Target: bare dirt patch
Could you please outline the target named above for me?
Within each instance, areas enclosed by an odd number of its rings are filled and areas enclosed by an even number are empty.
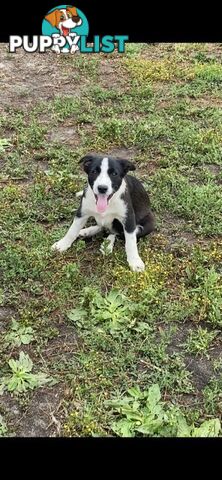
[[[212,349],[211,354],[209,358],[205,355],[194,356],[187,354],[184,357],[185,363],[188,370],[192,375],[192,382],[197,390],[201,392],[202,390],[209,382],[214,373],[212,362],[212,360],[219,356],[219,351],[218,346]],[[186,341],[189,331],[193,330],[196,328],[192,321],[188,321],[181,326],[179,326],[173,338],[168,349],[169,353],[180,352],[183,347],[183,345]]]
[[[8,395],[4,395],[1,399],[0,407],[6,416],[8,422],[8,426],[11,427],[11,436],[26,437],[50,437],[59,436],[61,432],[62,402],[64,398],[64,388],[58,387],[55,389],[41,389],[37,392],[34,393],[31,399],[28,403],[28,405],[21,405],[13,398]]]
[[[73,146],[77,146],[79,142],[79,135],[75,127],[69,126],[57,126],[53,128],[53,129],[47,136],[47,140],[50,142],[55,143],[59,143],[68,145]]]
[[[11,106],[16,107],[21,109],[25,109],[33,105],[33,101],[38,102],[42,100],[48,101],[54,98],[58,94],[78,96],[84,84],[84,80],[79,81],[77,76],[74,75],[75,63],[64,63],[62,57],[56,55],[52,52],[48,52],[43,55],[39,53],[33,53],[30,55],[21,50],[14,54],[9,54],[7,45],[2,44],[0,47],[0,112]]]
[[[122,91],[125,86],[127,82],[127,76],[125,71],[121,68],[120,63],[116,55],[111,63],[109,58],[101,59],[99,68],[98,79],[101,86],[105,88],[117,90]]]
[[[136,153],[136,149],[132,148],[127,149],[125,148],[114,148],[108,152],[109,154],[109,155],[123,158],[128,159],[132,159],[135,157]]]
[[[0,307],[0,331],[5,329],[7,325],[12,319],[13,318],[15,318],[15,312],[12,308],[8,307]]]
[[[187,368],[192,374],[192,379],[193,383],[198,390],[201,391],[209,382],[214,372],[212,366],[211,361],[207,359],[208,358],[202,356],[200,359],[189,356],[186,357],[186,364]]]

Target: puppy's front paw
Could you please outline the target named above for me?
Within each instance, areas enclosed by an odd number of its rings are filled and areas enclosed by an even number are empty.
[[[71,244],[66,241],[67,240],[62,239],[58,241],[53,244],[51,248],[54,251],[59,251],[61,253],[65,251],[69,248],[70,248]]]
[[[135,259],[130,261],[129,263],[131,270],[135,272],[139,272],[144,271],[145,267],[145,265],[143,261],[142,261],[140,257],[136,258]]]

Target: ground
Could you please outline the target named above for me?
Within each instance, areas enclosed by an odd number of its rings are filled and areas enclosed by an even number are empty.
[[[116,412],[110,401],[125,399],[129,388],[140,388],[142,392],[158,384],[165,408],[179,408],[189,424],[197,427],[207,420],[221,419],[222,395],[221,317],[222,309],[222,142],[222,68],[220,44],[128,44],[126,54],[59,56],[52,54],[9,54],[5,44],[0,47],[0,196],[1,224],[0,253],[1,286],[0,293],[0,435],[21,436],[108,436],[125,434],[114,423],[125,419],[123,409]],[[156,232],[139,242],[139,251],[146,265],[145,273],[136,274],[129,271],[122,242],[117,240],[113,255],[102,254],[100,249],[103,239],[99,236],[91,241],[78,240],[66,253],[60,255],[50,250],[51,245],[67,231],[78,203],[75,192],[81,190],[86,180],[78,162],[83,155],[90,152],[114,154],[133,160],[137,167],[136,174],[143,182],[149,193],[156,220]]]

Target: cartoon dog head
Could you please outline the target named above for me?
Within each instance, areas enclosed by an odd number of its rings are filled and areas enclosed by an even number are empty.
[[[45,18],[52,26],[57,28],[60,32],[61,35],[65,36],[69,35],[71,29],[82,24],[82,21],[79,16],[75,7],[71,7],[67,6],[66,9],[57,9],[49,13],[45,16]]]

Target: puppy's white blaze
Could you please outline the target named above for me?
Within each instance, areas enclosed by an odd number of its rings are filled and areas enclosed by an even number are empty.
[[[66,21],[68,19],[68,15],[67,14],[66,9],[60,9],[60,11],[64,14]]]
[[[94,183],[93,188],[94,193],[98,195],[98,186],[101,185],[107,186],[108,189],[107,190],[106,195],[108,196],[112,194],[112,183],[110,178],[108,174],[108,166],[109,168],[108,162],[108,158],[106,157],[104,157],[101,163],[101,171]]]

